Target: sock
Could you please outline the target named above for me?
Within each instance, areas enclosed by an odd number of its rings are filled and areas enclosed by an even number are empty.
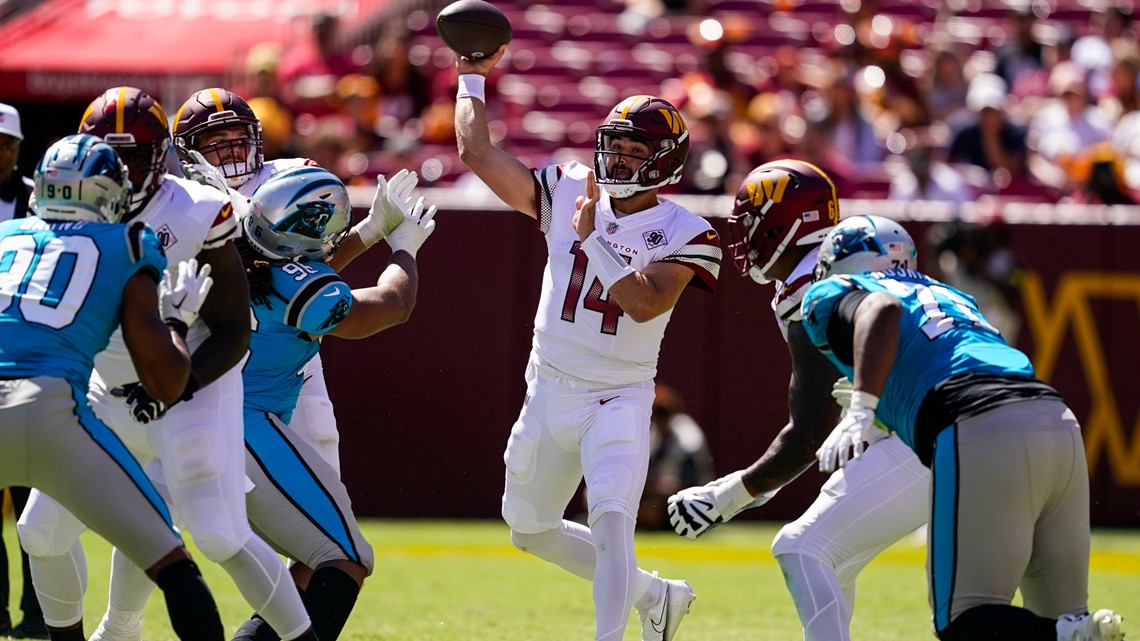
[[[600,515],[591,528],[596,550],[597,562],[593,584],[593,591],[596,625],[596,641],[621,641],[629,617],[637,568],[634,551],[634,520],[623,513],[608,511]]]
[[[172,563],[163,568],[156,577],[156,583],[163,591],[172,628],[181,641],[225,641],[224,629],[214,600],[196,564],[191,559],[183,559]]]
[[[63,630],[53,628],[49,628],[49,635],[50,641],[87,641],[82,629],[82,625],[77,625]]]
[[[298,637],[310,628],[310,622],[304,606],[282,561],[261,539],[254,536],[249,538],[239,552],[220,564],[233,579],[248,603],[279,633],[281,638],[288,641]]]
[[[1018,639],[1029,641],[1057,641],[1056,620],[1040,617],[1028,610],[1010,605],[989,604],[974,607],[964,611],[945,628],[936,634],[941,641],[976,641]]]
[[[834,569],[827,564],[811,556],[795,553],[789,553],[776,556],[804,630],[804,641],[850,641],[851,609],[838,582]]]
[[[83,616],[83,601],[87,580],[87,569],[84,550],[77,540],[66,553],[58,556],[30,557],[31,566],[37,598],[42,608],[46,625],[59,629],[66,629],[81,623]]]
[[[258,614],[254,613],[251,617],[241,624],[231,641],[280,641],[280,638],[270,625]]]
[[[156,587],[155,583],[118,548],[114,548],[112,554],[112,563],[108,604],[108,609],[99,625],[113,636],[125,636],[132,633],[140,625],[144,609],[149,597]]]
[[[311,619],[316,637],[322,641],[335,641],[342,631],[356,602],[360,589],[355,580],[338,568],[326,566],[318,568],[313,572],[303,596],[303,601]]]

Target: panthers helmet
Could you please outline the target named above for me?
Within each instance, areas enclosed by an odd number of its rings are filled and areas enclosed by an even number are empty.
[[[259,253],[272,260],[288,260],[303,258],[315,261],[323,261],[336,250],[349,231],[351,220],[351,207],[346,186],[334,175],[321,167],[301,166],[291,168],[275,174],[259,185],[250,198],[248,215],[243,218],[245,236],[250,245]]]
[[[835,185],[827,174],[812,164],[798,160],[782,159],[760,165],[745,177],[737,192],[733,212],[728,221],[729,246],[741,274],[748,274],[756,283],[764,284],[772,281],[768,272],[789,246],[804,246],[820,244],[839,218],[839,208]]]
[[[917,251],[911,235],[898,223],[885,217],[870,215],[862,215],[845,219],[831,230],[822,244],[813,276],[817,281],[834,274],[855,274],[892,269],[917,269]]]
[[[654,189],[680,181],[689,150],[689,133],[681,115],[673,105],[663,99],[647,95],[638,95],[626,99],[614,107],[603,123],[597,128],[594,161],[596,182],[615,198],[627,198],[638,192]],[[629,177],[610,176],[610,158],[618,156],[632,157],[642,161]],[[612,150],[612,142],[619,138],[631,139],[646,145],[649,150],[647,157],[638,157]]]
[[[166,114],[157,100],[141,90],[133,87],[121,86],[106,91],[89,105],[81,121],[78,133],[98,136],[114,148],[128,168],[133,181],[129,201],[129,213],[133,214],[142,209],[164,181],[167,170],[166,161],[170,138]]]
[[[113,148],[95,136],[77,134],[65,137],[51,146],[40,160],[34,172],[34,190],[30,207],[38,217],[46,220],[67,221],[117,222],[125,214],[130,184],[126,167]]]
[[[173,136],[175,147],[181,156],[185,150],[196,150],[209,159],[212,152],[225,159],[218,164],[230,187],[235,189],[247,182],[262,167],[264,160],[261,122],[245,100],[224,88],[208,88],[193,94],[180,108],[174,117]],[[240,137],[220,140],[203,145],[199,140],[204,133],[233,128],[244,134]],[[190,161],[189,157],[181,157],[182,161]]]

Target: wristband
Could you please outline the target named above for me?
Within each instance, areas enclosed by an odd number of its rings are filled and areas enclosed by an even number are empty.
[[[876,410],[879,402],[879,397],[866,391],[855,390],[851,395],[850,409],[863,409]]]
[[[633,269],[619,253],[595,230],[586,239],[581,242],[581,247],[589,260],[589,265],[593,267],[599,279],[607,290],[611,288],[614,283],[633,273]]]
[[[466,97],[475,98],[486,104],[485,93],[485,76],[475,73],[467,73],[458,76],[458,84],[457,99]]]
[[[176,318],[167,318],[163,321],[169,328],[177,333],[184,341],[188,332],[188,327],[186,323]]]

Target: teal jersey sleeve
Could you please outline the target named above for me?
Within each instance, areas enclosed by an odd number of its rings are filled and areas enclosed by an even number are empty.
[[[156,280],[160,280],[168,264],[161,242],[157,235],[149,226],[142,222],[135,222],[128,225],[126,230],[128,250],[128,254],[133,262],[137,264],[140,270],[147,270],[153,273]]]
[[[287,301],[283,317],[285,324],[313,336],[323,335],[335,327],[347,316],[353,301],[351,290],[331,268],[322,263],[288,262],[274,268],[273,287]]]
[[[843,297],[859,288],[856,282],[850,276],[836,276],[812,284],[804,296],[801,306],[801,314],[803,326],[813,344],[827,356],[831,353],[827,338],[827,330],[832,314]],[[844,374],[850,376],[850,368],[845,366]],[[832,359],[837,365],[841,364]]]

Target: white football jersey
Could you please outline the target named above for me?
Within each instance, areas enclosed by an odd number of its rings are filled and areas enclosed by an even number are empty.
[[[263,164],[246,182],[237,189],[238,193],[248,197],[252,195],[255,190],[271,176],[286,169],[302,166],[315,166],[318,164],[313,161],[305,158],[285,158],[266,161]]]
[[[803,257],[785,281],[776,281],[776,293],[771,303],[776,319],[785,342],[788,340],[788,325],[793,322],[801,322],[801,302],[808,289],[813,281],[813,273],[820,247],[816,246]]]
[[[645,323],[634,322],[610,297],[588,262],[572,223],[576,198],[584,195],[588,167],[573,161],[561,166],[552,166],[535,172],[539,228],[546,236],[548,259],[544,272],[541,298],[536,315],[531,360],[551,374],[606,385],[627,385],[652,379],[656,373],[660,346],[672,309]],[[618,218],[613,211],[608,194],[603,190],[596,208],[596,224],[601,236],[639,272],[655,261],[684,264],[695,272],[691,284],[714,292],[719,274],[722,252],[718,236],[707,221],[666,199],[651,209]]]
[[[218,248],[240,235],[240,229],[229,198],[215,189],[181,177],[167,175],[163,183],[142,211],[132,219],[145,222],[156,232],[168,260],[168,270],[177,268],[179,262],[195,257],[203,250]],[[107,348],[95,357],[95,369],[110,388],[139,380],[122,337],[120,328],[111,337]],[[189,330],[186,341],[191,352],[209,336],[209,330],[200,319]]]

